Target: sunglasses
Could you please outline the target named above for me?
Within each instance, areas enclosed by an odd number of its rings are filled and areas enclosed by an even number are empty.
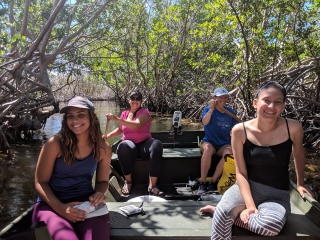
[[[130,96],[130,100],[135,101],[133,100],[137,101],[141,101],[142,100],[141,97],[138,97]]]

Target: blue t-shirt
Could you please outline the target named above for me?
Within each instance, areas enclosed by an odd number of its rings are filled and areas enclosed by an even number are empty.
[[[75,159],[73,164],[71,166],[67,166],[64,162],[64,158],[60,157],[56,159],[50,181],[49,183],[54,193],[59,200],[64,201],[69,199],[73,199],[80,196],[89,195],[93,194],[94,190],[92,184],[92,179],[98,163],[94,158],[93,151],[87,157],[81,160]],[[43,201],[39,196],[37,201]]]
[[[206,125],[204,126],[205,134],[204,138],[202,140],[210,143],[216,147],[220,147],[227,144],[231,144],[231,138],[230,133],[233,126],[238,123],[237,121],[230,116],[225,113],[221,112],[216,109],[214,109],[211,116],[210,122]],[[203,118],[209,110],[211,108],[208,106],[204,108],[201,119],[202,118]],[[223,107],[235,115],[237,115],[236,114],[232,108],[225,106]]]

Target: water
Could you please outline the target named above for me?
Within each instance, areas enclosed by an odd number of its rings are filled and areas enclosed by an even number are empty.
[[[44,141],[58,132],[61,128],[62,114],[54,114],[48,119],[44,129],[34,133],[34,140],[30,141],[27,143],[20,143],[12,147],[14,157],[11,159],[7,159],[5,154],[0,154],[0,223],[0,230],[34,204],[36,199],[36,194],[34,190],[34,172],[38,156]],[[117,116],[118,116],[122,110],[113,102],[104,101],[102,102],[94,102],[96,109],[96,113],[100,121],[102,133],[105,133],[106,123],[105,113],[112,113]],[[169,131],[172,124],[172,117],[163,118],[153,117],[151,129],[152,132],[159,131]],[[183,130],[191,129],[195,130],[203,128],[199,122],[193,123],[189,120],[183,118],[182,123]],[[109,131],[113,130],[117,125],[117,123],[110,121]],[[117,136],[107,141],[111,144],[118,140],[122,136]]]

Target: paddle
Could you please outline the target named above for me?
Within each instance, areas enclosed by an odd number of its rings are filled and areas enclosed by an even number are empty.
[[[121,189],[124,185],[124,180],[120,174],[115,170],[111,164],[110,165],[110,170],[112,171],[118,182],[121,187]],[[110,124],[110,120],[108,119],[107,119],[105,132],[105,136],[107,136],[108,130]],[[108,143],[106,144],[110,144],[107,142],[107,140],[104,141]]]
[[[232,113],[223,107],[217,104],[216,104],[215,108],[220,111],[225,113],[231,117],[239,122],[243,122],[242,120]],[[209,105],[211,101],[212,101],[214,100],[210,100],[208,103]]]
[[[242,120],[232,113],[228,111],[228,110],[221,106],[217,104],[215,107],[216,107],[216,109],[227,114],[228,115],[239,122],[243,122]]]
[[[107,135],[109,126],[110,125],[110,121],[111,120],[107,119],[105,133],[105,137]]]
[[[103,140],[110,146],[108,142],[107,141],[108,139],[106,137],[108,132],[109,124],[110,126],[110,121],[111,120],[107,119],[105,132],[104,135],[102,135]]]

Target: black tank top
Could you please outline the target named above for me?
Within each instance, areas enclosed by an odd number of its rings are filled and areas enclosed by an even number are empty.
[[[284,190],[289,190],[290,181],[289,178],[289,166],[290,158],[292,151],[292,141],[290,135],[288,124],[285,118],[289,138],[284,142],[276,145],[270,146],[259,146],[254,144],[248,140],[246,131],[245,124],[243,123],[246,140],[244,144],[243,152],[247,170],[248,178],[249,180],[279,189]]]

